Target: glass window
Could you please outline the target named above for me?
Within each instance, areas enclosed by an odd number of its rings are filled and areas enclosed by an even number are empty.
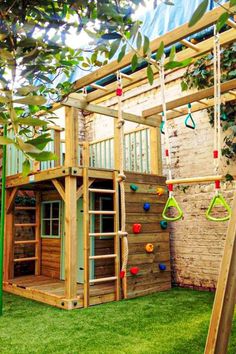
[[[54,238],[56,237],[60,237],[60,222],[61,206],[61,202],[59,201],[51,201],[49,202],[43,202],[42,205],[42,213],[41,232],[41,236],[44,237],[50,237]]]

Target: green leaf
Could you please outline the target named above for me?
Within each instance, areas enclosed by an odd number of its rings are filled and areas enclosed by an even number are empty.
[[[136,54],[134,54],[131,61],[131,69],[133,73],[136,69],[138,65],[138,58]]]
[[[118,40],[113,41],[111,45],[109,55],[109,59],[110,59],[114,56],[118,49],[120,45],[121,41],[121,39],[116,39]]]
[[[184,81],[181,82],[181,87],[182,91],[186,91],[188,88],[188,84]]]
[[[0,103],[8,103],[9,101],[9,99],[5,97],[1,96],[0,97]]]
[[[45,97],[41,96],[30,96],[22,98],[18,99],[16,99],[12,102],[16,103],[30,105],[42,105],[46,103],[47,101]]]
[[[16,123],[23,125],[32,126],[37,126],[41,127],[42,126],[46,126],[48,123],[45,121],[41,120],[37,118],[32,118],[28,117],[26,118],[21,118],[17,119]]]
[[[154,78],[154,74],[152,68],[150,64],[148,64],[147,69],[147,74],[148,80],[151,86],[153,84]]]
[[[144,55],[148,52],[149,48],[149,43],[150,45],[149,38],[146,36],[144,36],[143,52]]]
[[[176,49],[175,46],[172,46],[169,57],[169,61],[174,61],[176,53]]]
[[[22,176],[24,177],[28,176],[28,175],[30,172],[30,166],[31,168],[30,163],[31,162],[27,159],[23,162],[22,167]]]
[[[236,0],[230,0],[230,7],[236,6]]]
[[[27,140],[26,143],[28,143],[37,147],[38,149],[43,150],[49,142],[53,141],[53,140],[50,136],[50,134],[43,134],[33,139]]]
[[[142,45],[142,36],[140,32],[138,32],[137,41],[136,42],[137,48],[139,51]]]
[[[222,14],[219,18],[217,22],[216,27],[217,31],[219,32],[226,23],[230,16],[227,12],[226,12]]]
[[[102,35],[102,37],[101,35],[102,39],[107,40],[119,39],[117,38],[121,39],[122,37],[119,33],[115,32],[110,32],[112,33],[107,33]]]
[[[118,57],[117,61],[120,62],[121,62],[121,61],[123,58],[125,54],[126,50],[126,45],[127,44],[123,45],[119,54]]]
[[[176,61],[172,61],[165,64],[165,68],[166,70],[171,69],[178,68],[182,68],[189,65],[191,63],[192,59],[193,58],[189,58],[181,62]]]
[[[28,95],[28,94],[36,91],[39,90],[40,86],[27,85],[29,86],[24,86],[18,89],[17,90],[17,94],[21,95],[22,96]]]
[[[12,60],[13,58],[13,57],[12,53],[4,49],[0,49],[0,57],[2,57],[4,59],[8,60]]]
[[[7,137],[0,136],[0,145],[3,145],[14,144],[14,140],[11,139]]]
[[[56,160],[58,159],[57,155],[53,154],[55,153],[45,151],[44,152],[40,152],[39,154],[32,153],[28,154],[37,161],[43,161]]]
[[[209,0],[203,0],[199,5],[195,11],[194,12],[189,22],[189,27],[191,27],[195,25],[202,17],[207,10],[209,2]]]
[[[157,61],[161,60],[162,56],[164,53],[164,42],[162,41],[157,51],[156,55],[156,59]]]
[[[20,149],[23,151],[27,153],[37,153],[35,154],[42,152],[34,146],[30,144],[24,142],[21,138],[17,137],[17,141]],[[16,146],[17,148],[17,145]]]

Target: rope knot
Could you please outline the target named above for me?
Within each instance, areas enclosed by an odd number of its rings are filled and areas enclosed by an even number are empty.
[[[126,175],[120,173],[119,175],[118,173],[118,182],[121,182],[126,180]]]

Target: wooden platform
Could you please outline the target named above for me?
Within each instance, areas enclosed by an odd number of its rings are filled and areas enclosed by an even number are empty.
[[[83,302],[83,285],[78,283],[77,288],[77,298],[70,301],[64,299],[64,281],[44,276],[39,276],[31,275],[27,276],[19,277],[12,279],[7,282],[4,282],[4,291],[5,291],[34,300],[52,305],[60,308],[67,309],[81,308],[84,307]],[[92,285],[90,287],[90,305],[94,305],[114,301],[115,299],[115,291],[113,283],[109,282],[111,283],[107,283]]]

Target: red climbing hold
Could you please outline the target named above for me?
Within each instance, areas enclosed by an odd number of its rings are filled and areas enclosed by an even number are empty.
[[[213,153],[213,155],[214,159],[218,158],[218,150],[214,150]]]
[[[137,275],[139,271],[139,268],[137,267],[134,267],[130,268],[130,273],[133,275]]]
[[[123,279],[125,276],[125,272],[126,271],[122,270],[120,272],[120,279]]]
[[[116,91],[116,95],[118,96],[122,96],[123,93],[122,88],[117,88]]]
[[[141,232],[142,226],[141,224],[133,224],[133,233],[137,234]]]

